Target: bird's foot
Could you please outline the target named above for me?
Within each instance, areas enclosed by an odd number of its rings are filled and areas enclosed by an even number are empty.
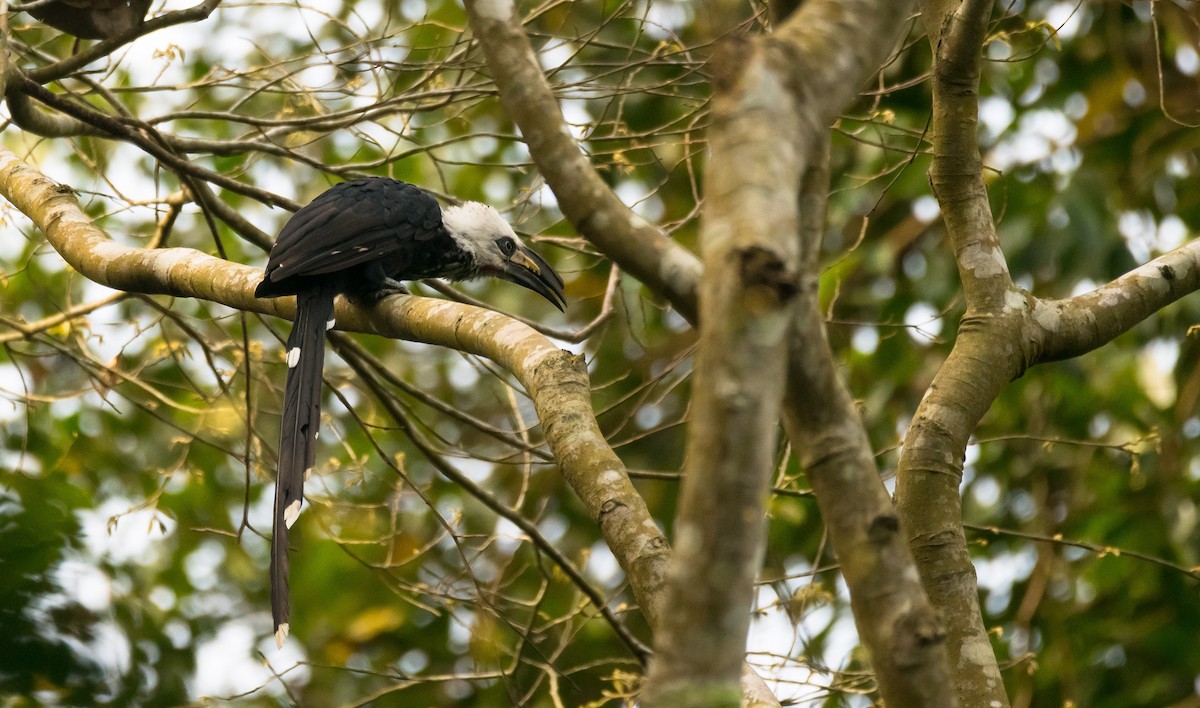
[[[379,291],[384,297],[396,294],[409,294],[407,287],[402,281],[390,278],[385,278],[383,282],[383,286]]]
[[[374,307],[381,301],[394,295],[408,295],[408,289],[399,281],[395,281],[388,278],[380,287],[371,289],[362,289],[352,293],[347,293],[347,297],[366,307]]]
[[[379,288],[361,291],[355,295],[369,306],[374,306],[384,299],[391,296],[401,294],[405,295],[410,294],[406,286],[401,281],[390,278],[385,278]]]

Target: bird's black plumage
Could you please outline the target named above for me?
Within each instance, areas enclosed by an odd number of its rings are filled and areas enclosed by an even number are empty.
[[[333,283],[339,292],[374,291],[383,288],[387,277],[399,280],[432,277],[453,277],[453,272],[460,271],[468,277],[469,259],[456,245],[441,223],[442,211],[435,198],[415,185],[385,178],[367,178],[339,184],[321,194],[292,217],[281,231],[273,248],[263,281],[255,291],[259,298],[295,294],[317,281]]]
[[[325,331],[333,325],[334,299],[338,293],[363,294],[369,299],[395,288],[397,281],[436,277],[458,280],[489,275],[509,280],[541,294],[562,310],[563,281],[539,255],[521,244],[509,225],[492,208],[472,203],[443,212],[435,198],[417,186],[386,178],[371,178],[342,183],[326,191],[294,214],[279,234],[256,295],[260,297],[297,296],[296,319],[286,344],[288,371],[282,416],[271,552],[272,610],[278,644],[289,630],[288,530],[301,510],[304,478],[314,465],[318,429]]]

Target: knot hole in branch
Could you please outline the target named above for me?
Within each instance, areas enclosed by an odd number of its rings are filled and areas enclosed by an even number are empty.
[[[601,504],[599,511],[599,519],[601,520],[617,512],[625,509],[626,505],[622,502],[618,500],[610,498]]]
[[[900,527],[898,517],[893,514],[883,514],[876,517],[872,520],[868,529],[868,537],[873,544],[878,545],[884,545],[890,543],[892,539],[899,531]]]
[[[790,300],[796,295],[799,289],[798,275],[774,251],[758,246],[752,246],[739,251],[739,267],[741,279],[746,288],[748,299],[752,305],[760,303],[766,307],[771,307]]]
[[[927,651],[945,642],[946,635],[935,614],[924,606],[905,613],[895,623],[895,642],[893,658],[899,666],[906,667],[920,666],[927,661]]]

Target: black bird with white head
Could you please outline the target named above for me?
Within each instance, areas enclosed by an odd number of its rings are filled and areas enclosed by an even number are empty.
[[[303,483],[314,464],[319,422],[325,332],[334,326],[334,298],[340,292],[371,302],[404,289],[400,281],[434,277],[458,281],[487,276],[508,280],[539,293],[561,310],[565,307],[562,278],[534,251],[525,246],[506,220],[492,207],[472,201],[442,209],[434,197],[416,186],[388,178],[366,178],[336,185],[296,212],[282,229],[271,251],[264,277],[255,292],[257,297],[297,296],[295,321],[286,345],[287,376],[282,416],[271,552],[271,596],[276,643],[281,646],[289,631],[288,530],[298,517],[303,499]]]

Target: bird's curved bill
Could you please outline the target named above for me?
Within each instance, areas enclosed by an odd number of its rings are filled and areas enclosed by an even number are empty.
[[[561,311],[565,311],[566,304],[561,277],[535,251],[521,245],[505,264],[503,272],[499,274],[501,278],[525,287],[541,295],[552,303]]]

